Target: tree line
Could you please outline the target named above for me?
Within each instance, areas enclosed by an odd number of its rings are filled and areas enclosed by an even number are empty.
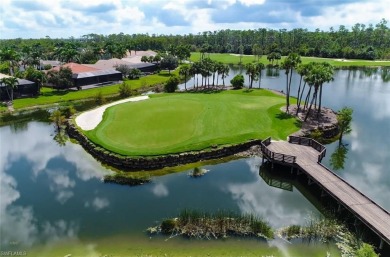
[[[390,31],[387,19],[383,19],[376,25],[371,24],[367,25],[358,23],[350,29],[343,25],[336,29],[332,27],[327,31],[317,29],[313,32],[303,28],[298,28],[290,30],[282,29],[271,29],[261,28],[253,30],[231,30],[207,31],[196,34],[174,35],[125,34],[123,33],[106,35],[96,34],[87,34],[79,38],[53,39],[49,37],[38,39],[9,39],[0,41],[0,49],[11,49],[18,53],[23,63],[34,63],[38,59],[59,60],[65,62],[93,63],[100,59],[121,58],[129,51],[153,50],[163,52],[180,50],[185,49],[202,52],[248,54],[273,56],[275,60],[280,55],[286,56],[290,53],[295,52],[303,56],[358,59],[390,59]]]

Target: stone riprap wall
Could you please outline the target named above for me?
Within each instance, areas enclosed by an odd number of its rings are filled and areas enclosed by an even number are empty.
[[[230,156],[240,152],[248,150],[251,146],[260,145],[261,140],[252,140],[247,142],[229,146],[226,146],[219,148],[202,151],[187,152],[183,153],[165,155],[153,157],[134,157],[124,156],[110,151],[95,144],[84,135],[74,123],[73,119],[68,119],[66,129],[70,137],[76,139],[81,144],[84,149],[101,162],[117,168],[131,171],[142,170],[151,170],[160,169],[166,167],[170,167],[207,160],[216,159]]]

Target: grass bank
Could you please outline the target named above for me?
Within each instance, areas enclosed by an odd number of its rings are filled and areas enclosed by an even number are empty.
[[[241,143],[251,139],[259,139],[271,136],[276,139],[284,139],[290,134],[300,129],[294,118],[283,115],[279,108],[285,104],[285,98],[270,91],[259,89],[254,90],[237,90],[222,91],[215,93],[184,93],[152,95],[151,99],[145,101],[125,103],[111,107],[104,112],[103,121],[94,129],[84,133],[95,143],[109,150],[123,155],[134,156],[151,156],[205,149],[225,145]]]
[[[15,99],[13,102],[13,106],[16,111],[29,108],[43,106],[65,103],[87,99],[92,99],[100,92],[105,97],[113,96],[119,93],[119,84],[114,84],[91,89],[77,91],[73,90],[57,90],[50,88],[45,87],[41,89],[41,93],[38,97]],[[163,83],[167,81],[170,75],[164,71],[157,74],[141,77],[140,79],[132,80],[127,80],[126,83],[130,86],[132,90],[138,89],[142,87],[148,87]],[[7,107],[1,105],[0,110],[1,112],[6,111]],[[172,74],[178,73],[177,71],[173,71]]]
[[[191,256],[196,257],[213,256],[228,257],[233,256],[252,257],[271,256],[278,257],[287,256],[296,257],[300,256],[321,257],[327,256],[328,251],[331,257],[337,257],[341,256],[339,251],[335,245],[315,244],[301,243],[303,244],[276,243],[271,245],[256,239],[230,238],[226,240],[189,240],[178,237],[166,240],[166,237],[158,236],[150,238],[145,236],[121,235],[115,235],[93,240],[83,239],[63,239],[48,245],[37,246],[26,251],[28,256],[35,256],[46,257],[71,255],[73,257],[100,257],[104,256],[127,257],[135,256],[140,257],[186,257]]]
[[[331,64],[336,67],[351,67],[355,66],[359,67],[376,66],[390,66],[390,61],[380,61],[358,60],[344,60],[332,58],[307,57],[306,57],[301,57],[302,63],[315,62],[327,62]],[[211,53],[206,55],[210,57],[212,60],[219,61],[225,64],[239,64],[240,60],[240,55],[229,54]],[[242,63],[244,64],[248,63],[257,62],[257,57],[250,55],[242,55]],[[190,59],[192,61],[200,61],[200,53],[192,52]],[[264,55],[258,60],[264,64],[266,65],[270,63],[269,62],[266,55]],[[283,56],[279,63],[284,60],[285,56]],[[274,60],[274,65],[276,62]]]

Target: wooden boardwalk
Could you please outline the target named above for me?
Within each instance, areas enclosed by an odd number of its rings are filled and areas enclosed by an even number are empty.
[[[298,169],[307,174],[311,182],[316,183],[325,191],[334,198],[342,205],[356,216],[359,220],[365,224],[382,239],[381,244],[385,242],[390,245],[390,213],[377,204],[329,169],[320,163],[326,152],[326,148],[314,140],[305,138],[289,136],[289,142],[281,141],[273,141],[269,138],[261,142],[261,147],[264,158],[273,163],[277,163]]]

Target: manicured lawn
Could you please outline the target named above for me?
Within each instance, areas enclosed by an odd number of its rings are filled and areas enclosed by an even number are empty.
[[[301,57],[303,63],[307,63],[312,61],[315,62],[322,62],[324,61],[329,63],[336,67],[357,66],[390,66],[390,61],[379,61],[357,60],[346,60],[344,61],[331,58],[306,57]],[[208,56],[213,60],[219,61],[226,64],[238,64],[241,58],[237,55],[228,54],[210,53]],[[242,63],[244,64],[253,62],[257,62],[257,59],[253,56],[248,56],[244,55],[242,58]],[[190,57],[191,61],[198,61],[200,58],[200,54],[196,52],[192,52]],[[260,62],[266,64],[270,64],[265,54],[260,58]],[[281,60],[279,60],[279,64],[285,57],[283,56]],[[276,62],[274,60],[274,65]]]
[[[15,99],[13,103],[15,110],[36,106],[43,105],[47,105],[64,102],[79,100],[83,99],[92,98],[100,92],[105,96],[108,96],[118,94],[119,84],[114,85],[110,85],[97,88],[89,89],[77,91],[54,90],[50,88],[42,88],[40,97],[33,98],[29,98]],[[163,72],[159,74],[146,76],[136,80],[128,80],[126,83],[130,85],[131,89],[135,89],[139,88],[143,86],[150,86],[165,82],[169,77],[168,72]]]
[[[212,146],[240,143],[252,139],[261,139],[271,136],[276,139],[284,139],[299,128],[295,125],[295,118],[283,117],[279,109],[285,102],[285,98],[266,90],[253,90],[249,92],[241,90],[237,91],[229,91],[217,93],[185,93],[153,95],[151,99],[143,101],[126,103],[114,106],[106,110],[102,122],[93,130],[84,132],[92,141],[112,151],[125,155],[139,156],[156,155],[206,149]]]

